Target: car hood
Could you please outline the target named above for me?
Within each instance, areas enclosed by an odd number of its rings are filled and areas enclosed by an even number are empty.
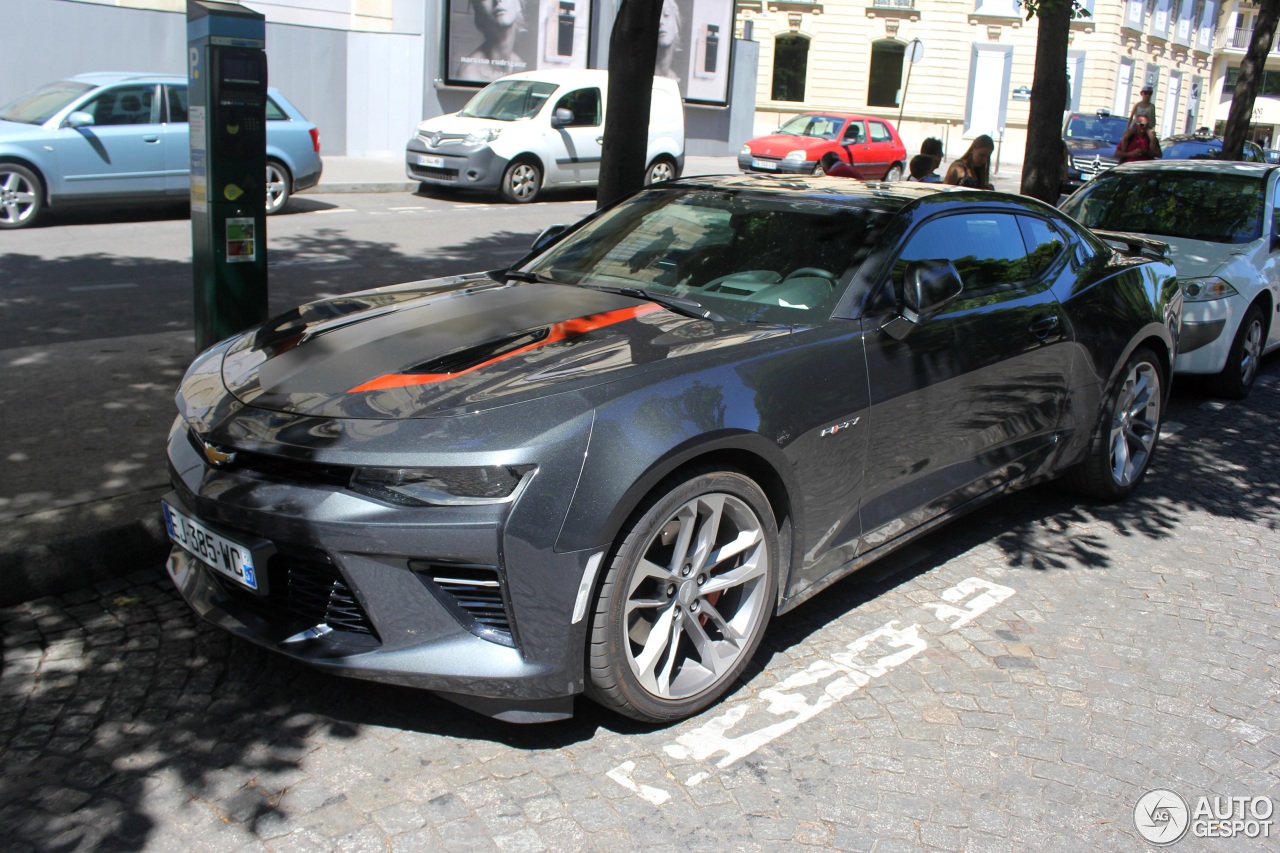
[[[1234,260],[1252,254],[1258,243],[1230,244],[1184,239],[1174,239],[1156,235],[1151,236],[1168,243],[1171,259],[1177,269],[1178,277],[1183,280],[1213,275]]]
[[[388,419],[447,416],[469,413],[586,387],[670,364],[673,360],[790,332],[786,327],[695,319],[666,310],[654,303],[580,287],[537,283],[498,283],[480,273],[351,294],[302,306],[241,337],[227,351],[221,366],[222,383],[243,405],[307,416]]]
[[[1086,157],[1099,156],[1112,158],[1116,149],[1116,144],[1096,139],[1079,139],[1075,140],[1066,140],[1067,148],[1073,157]]]
[[[425,133],[438,132],[449,135],[463,135],[495,128],[502,129],[513,125],[520,121],[527,121],[527,119],[521,119],[514,122],[491,118],[480,118],[464,116],[455,113],[438,116],[421,122],[418,127],[418,134]]]
[[[49,131],[41,125],[34,125],[4,120],[0,120],[0,142],[17,142],[43,139],[49,137]]]
[[[772,134],[748,140],[747,144],[752,154],[778,158],[782,158],[791,151],[798,150],[812,151],[816,149],[826,149],[833,146],[835,142],[819,137],[803,136],[787,134]]]

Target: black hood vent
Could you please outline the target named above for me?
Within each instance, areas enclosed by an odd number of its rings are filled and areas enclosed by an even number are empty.
[[[478,344],[456,349],[423,363],[402,371],[406,374],[453,374],[460,373],[517,350],[540,342],[548,336],[550,330],[546,327],[532,330],[525,330]]]

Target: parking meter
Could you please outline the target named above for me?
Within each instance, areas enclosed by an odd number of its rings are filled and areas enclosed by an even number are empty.
[[[190,132],[191,200],[195,334],[197,351],[267,319],[267,291],[265,206],[267,70],[264,16],[237,4],[212,0],[188,0],[188,112]]]

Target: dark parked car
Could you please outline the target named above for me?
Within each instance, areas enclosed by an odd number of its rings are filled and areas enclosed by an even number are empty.
[[[174,582],[199,614],[242,637],[336,674],[422,687],[504,720],[537,721],[568,716],[577,692],[642,721],[668,721],[696,713],[718,700],[747,666],[772,615],[791,609],[873,559],[1011,489],[1061,476],[1097,499],[1121,499],[1139,486],[1156,447],[1181,310],[1181,290],[1159,242],[1130,237],[1140,254],[1123,253],[1043,203],[1003,193],[796,177],[692,178],[653,186],[566,229],[548,229],[529,256],[511,269],[377,289],[307,304],[202,353],[182,381],[167,449],[173,488],[164,500]]]
[[[1070,164],[1060,192],[1070,194],[1101,172],[1117,164],[1115,150],[1129,123],[1125,117],[1111,115],[1109,111],[1103,110],[1093,114],[1072,113],[1064,124],[1063,139],[1070,156]]]
[[[1171,136],[1161,140],[1162,157],[1167,160],[1186,159],[1220,159],[1223,141],[1222,137],[1204,133],[1194,133]],[[1246,162],[1265,163],[1267,160],[1262,148],[1255,143],[1246,140],[1244,144],[1243,159]]]

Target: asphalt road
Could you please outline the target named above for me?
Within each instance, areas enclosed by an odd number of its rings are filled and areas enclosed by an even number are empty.
[[[500,203],[490,197],[452,193],[447,195],[383,194],[302,195],[291,200],[284,213],[268,219],[269,312],[274,313],[312,299],[375,286],[504,266],[520,258],[540,231],[551,224],[575,221],[595,209],[594,190],[545,195],[545,200],[519,206]],[[0,348],[13,348],[191,329],[190,221],[182,206],[125,211],[74,212],[51,216],[46,226],[0,233],[3,280],[0,288]]]

